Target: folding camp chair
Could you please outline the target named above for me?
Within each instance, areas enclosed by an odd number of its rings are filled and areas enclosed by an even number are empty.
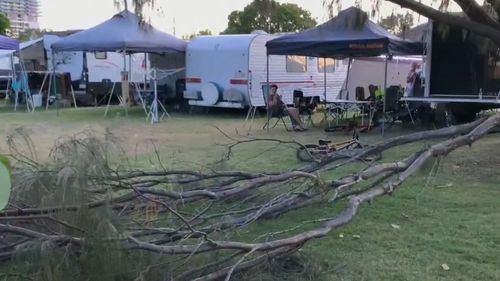
[[[304,97],[302,91],[296,91],[298,90],[294,91],[294,106],[298,109],[299,113],[299,114],[304,125],[310,127],[314,126],[314,123],[312,117],[315,108],[319,102],[319,97]]]
[[[263,85],[262,88],[263,96],[267,111],[267,120],[263,127],[263,129],[276,128],[277,124],[281,122],[285,128],[285,130],[290,131],[290,129],[288,128],[284,118],[288,117],[287,113],[284,109],[278,112],[274,111],[269,107],[268,103],[269,97],[270,87],[266,87],[266,85]],[[273,126],[270,126],[271,122],[273,119],[277,119]],[[291,119],[290,122],[291,124]]]
[[[391,126],[399,122],[405,123],[409,121],[414,124],[414,122],[412,110],[405,101],[401,101],[403,94],[402,88],[398,86],[390,86],[386,91],[385,97],[386,105],[386,109],[384,117],[387,125]]]

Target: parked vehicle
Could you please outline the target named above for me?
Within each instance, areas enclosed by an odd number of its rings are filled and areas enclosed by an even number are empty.
[[[121,81],[121,74],[125,67],[130,72],[129,77],[129,81],[136,83],[144,83],[146,78],[146,72],[149,68],[150,64],[147,60],[145,54],[139,53],[124,57],[121,53],[113,52],[70,52],[52,53],[50,46],[62,37],[49,34],[35,40],[21,43],[21,57],[25,65],[26,70],[31,71],[50,71],[54,62],[56,72],[65,73],[70,73],[75,90],[85,91],[96,96],[104,96],[109,90],[108,85],[117,82]],[[118,92],[121,85],[116,83],[116,91]],[[103,87],[103,82],[107,86]]]
[[[203,36],[194,39],[188,44],[186,56],[186,89],[184,93],[184,98],[188,99],[190,105],[213,107],[242,108],[250,106],[265,106],[262,87],[267,83],[266,50],[265,43],[277,35],[257,34],[235,35]],[[326,67],[326,75],[327,101],[335,100],[343,85],[347,74],[347,64],[340,60],[310,58],[298,56],[269,56],[269,83],[277,85],[285,103],[293,103],[293,90],[301,90],[305,96],[318,96],[324,101],[324,67]]]
[[[422,111],[434,114],[436,119],[441,119],[445,124],[467,122],[476,118],[477,113],[482,110],[500,107],[500,64],[499,49],[489,40],[457,27],[452,27],[446,24],[430,21],[430,22],[417,27],[409,34],[413,40],[417,39],[426,42],[425,62],[419,77],[420,83],[416,84],[417,90],[414,96],[402,98],[421,107],[432,107]]]

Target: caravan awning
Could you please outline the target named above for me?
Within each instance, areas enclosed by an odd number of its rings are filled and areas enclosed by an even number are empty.
[[[13,55],[16,51],[14,50],[0,50],[0,58],[9,57]]]
[[[42,37],[40,38],[38,38],[33,40],[22,42],[19,44],[19,49],[22,49],[20,50],[27,48],[40,42],[43,41],[44,38]]]

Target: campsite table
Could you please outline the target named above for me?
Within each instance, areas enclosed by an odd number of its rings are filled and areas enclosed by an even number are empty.
[[[350,111],[354,114],[353,117],[358,113],[362,116],[362,121],[361,123],[364,127],[364,116],[367,108],[369,113],[367,126],[370,127],[374,112],[373,101],[346,100],[340,99],[328,103],[327,108],[328,113],[337,124],[338,125],[340,120],[348,119]]]

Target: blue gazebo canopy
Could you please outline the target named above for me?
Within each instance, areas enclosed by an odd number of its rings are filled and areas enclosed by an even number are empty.
[[[16,39],[12,39],[12,38],[6,36],[0,35],[0,50],[19,50],[19,43]]]
[[[266,46],[268,55],[297,55],[317,57],[331,57],[335,58],[354,57],[365,57],[383,55],[421,55],[423,52],[423,44],[419,42],[414,42],[402,39],[390,33],[380,26],[369,20],[367,14],[360,9],[355,7],[351,7],[340,12],[338,16],[316,27],[297,33],[282,36],[267,42]]]
[[[72,34],[52,44],[51,48],[56,52],[63,51],[108,51],[112,52],[117,51],[153,53],[166,53],[185,52],[187,43],[184,41],[174,36],[158,30],[149,24],[141,22],[138,16],[126,10],[125,10],[110,19],[92,28]]]

